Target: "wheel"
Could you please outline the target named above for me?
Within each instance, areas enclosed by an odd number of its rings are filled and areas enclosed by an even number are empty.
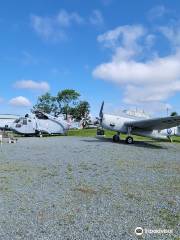
[[[135,143],[134,142],[133,137],[129,136],[126,138],[126,143],[131,144]]]
[[[120,139],[119,135],[114,135],[113,138],[114,143],[115,142],[119,142],[120,140]]]
[[[97,129],[97,136],[103,136],[105,134],[103,129]]]

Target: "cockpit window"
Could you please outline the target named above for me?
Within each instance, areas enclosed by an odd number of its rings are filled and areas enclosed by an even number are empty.
[[[23,119],[23,125],[27,125],[27,119]]]
[[[20,119],[17,119],[13,122],[15,123],[19,123],[20,121]]]
[[[35,114],[38,119],[48,119],[48,117],[44,115],[44,114],[40,112],[36,112]]]

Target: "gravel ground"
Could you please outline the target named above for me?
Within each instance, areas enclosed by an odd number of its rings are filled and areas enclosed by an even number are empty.
[[[133,145],[127,145],[123,143],[114,143],[109,139],[103,139],[75,137],[51,137],[47,138],[20,138],[17,144],[4,144],[3,149],[0,155],[0,239],[4,240],[27,239],[31,240],[36,239],[50,240],[63,239],[89,240],[94,239],[120,239],[125,240],[138,239],[134,232],[137,226],[148,229],[173,229],[173,234],[144,234],[141,239],[178,239],[179,234],[178,230],[180,198],[179,190],[180,182],[179,174],[180,170],[180,144],[145,142],[147,143],[137,142]]]

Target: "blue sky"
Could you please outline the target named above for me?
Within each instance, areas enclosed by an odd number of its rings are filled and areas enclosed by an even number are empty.
[[[90,101],[92,114],[97,115],[102,100],[105,101],[106,111],[115,113],[124,108],[139,108],[155,114],[166,115],[166,107],[180,112],[180,95],[180,18],[180,2],[168,0],[158,1],[141,0],[137,1],[128,0],[124,1],[114,0],[93,0],[89,1],[77,0],[33,0],[29,1],[19,0],[7,1],[1,1],[0,14],[0,28],[1,32],[0,45],[0,79],[1,83],[0,92],[0,113],[15,113],[19,114],[27,112],[36,101],[38,96],[49,90],[54,95],[60,90],[67,88],[73,88],[81,93],[81,98]]]

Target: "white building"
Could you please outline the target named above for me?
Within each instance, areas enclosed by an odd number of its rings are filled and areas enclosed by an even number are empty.
[[[0,114],[0,129],[9,129],[11,125],[16,119],[20,117],[19,115],[7,114]]]
[[[131,116],[143,118],[145,118],[149,119],[150,117],[150,115],[146,113],[142,110],[124,110],[123,112],[128,115]]]

